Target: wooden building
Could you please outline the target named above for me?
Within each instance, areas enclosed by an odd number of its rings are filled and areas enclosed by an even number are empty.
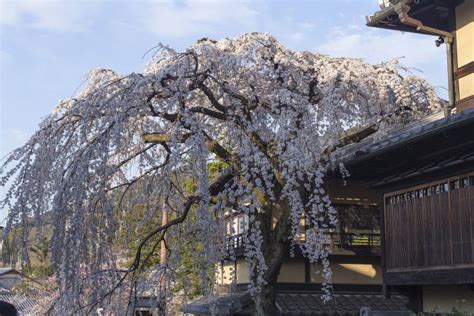
[[[308,262],[302,255],[296,246],[293,259],[288,253],[281,268],[276,286],[277,292],[276,302],[284,315],[303,314],[319,315],[336,314],[359,314],[361,307],[369,307],[377,311],[409,311],[409,301],[406,295],[396,294],[388,298],[383,298],[381,257],[380,210],[378,197],[374,190],[364,188],[363,183],[355,180],[344,185],[339,174],[328,180],[328,191],[339,216],[338,226],[330,232],[332,239],[330,262],[333,273],[333,301],[325,305],[321,299],[321,289],[323,280],[320,273],[322,267]],[[227,217],[227,249],[230,255],[222,261],[217,270],[218,287],[222,295],[212,302],[212,306],[219,306],[219,313],[224,315],[233,314],[246,315],[252,301],[245,293],[249,283],[248,265],[244,257],[244,240],[249,222],[244,214],[232,213]],[[209,314],[211,302],[207,299],[186,305],[182,310],[188,313]],[[306,238],[303,233],[300,238]],[[299,303],[295,304],[296,299]]]
[[[333,271],[333,284],[335,292],[354,293],[382,293],[382,278],[380,260],[380,245],[379,210],[376,197],[371,191],[362,188],[355,182],[343,187],[339,177],[331,182],[329,190],[340,216],[338,228],[330,232],[332,238],[331,267]],[[227,246],[235,256],[235,260],[226,260],[222,262],[218,275],[218,283],[224,292],[229,290],[233,284],[239,290],[245,290],[249,282],[248,267],[243,254],[244,247],[243,240],[247,226],[246,214],[228,214],[227,231],[229,236]],[[278,279],[277,289],[281,292],[304,291],[317,292],[321,290],[322,277],[320,273],[321,267],[309,263],[302,255],[296,246],[294,259],[289,256],[284,260]],[[278,213],[273,215],[278,218]]]
[[[346,166],[352,173],[352,178],[365,182],[365,186],[378,193],[381,207],[381,221],[382,243],[381,257],[384,291],[387,296],[392,292],[404,294],[410,297],[412,311],[445,311],[458,306],[462,300],[465,310],[474,311],[474,237],[474,109],[467,109],[446,118],[442,118],[442,113],[392,133],[387,137],[377,142],[367,141],[347,149]]]
[[[367,140],[363,143],[347,148],[345,160],[353,178],[365,183],[365,187],[377,192],[381,206],[382,264],[384,291],[387,296],[394,292],[407,294],[410,298],[412,310],[429,312],[435,310],[443,312],[456,308],[469,312],[474,312],[474,0],[442,0],[396,1],[384,1],[382,9],[366,19],[369,26],[439,36],[437,43],[446,45],[451,107],[446,109],[445,113],[431,116],[422,121],[393,132],[378,142]]]

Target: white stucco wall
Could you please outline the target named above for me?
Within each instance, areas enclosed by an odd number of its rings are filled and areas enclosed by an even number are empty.
[[[280,270],[280,273],[278,277],[278,282],[291,283],[303,283],[305,280],[305,268],[303,260],[293,260],[295,261],[284,262]]]
[[[382,284],[382,278],[381,267],[376,264],[353,264],[333,263],[331,266],[333,273],[333,284]],[[238,259],[236,263],[236,271],[233,272],[234,263],[227,263],[222,266],[220,264],[217,273],[218,284],[224,285],[232,283],[233,274],[235,273],[236,283],[249,283],[248,263],[243,259]],[[288,261],[283,263],[277,282],[288,283],[305,283],[305,265],[302,259]],[[310,265],[310,279],[312,283],[322,283],[321,273],[316,272],[321,270],[320,265]]]
[[[431,285],[427,286],[423,286],[423,312],[449,312],[454,308],[461,312],[474,313],[474,291],[470,289],[468,285]]]
[[[381,266],[374,264],[344,264],[331,264],[331,268],[333,273],[333,284],[382,284],[382,275]],[[311,282],[318,283],[322,283],[322,278],[321,273],[318,273],[318,271],[323,271],[321,265],[312,265],[310,270],[311,274]]]

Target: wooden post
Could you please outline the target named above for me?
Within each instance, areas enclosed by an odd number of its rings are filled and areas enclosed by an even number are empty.
[[[390,288],[387,286],[385,278],[386,270],[386,266],[385,231],[385,210],[386,204],[385,197],[383,192],[378,192],[379,198],[380,221],[379,224],[380,229],[381,255],[382,282],[382,294],[383,298],[388,299],[391,297]]]
[[[166,264],[167,257],[167,253],[166,248],[165,241],[161,241],[160,256],[160,263],[162,266]],[[162,215],[161,226],[166,225],[168,222],[166,205],[167,204],[163,203],[162,210]]]
[[[160,295],[158,307],[158,315],[166,315],[166,276],[163,274],[160,280],[160,292],[159,290]],[[166,245],[163,239],[160,244],[160,264],[162,267],[166,267],[167,256],[167,252]],[[168,222],[167,210],[166,206],[166,202],[163,202],[162,209],[162,215],[161,226],[166,225]]]

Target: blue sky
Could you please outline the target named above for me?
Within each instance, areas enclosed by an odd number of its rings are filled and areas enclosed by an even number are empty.
[[[363,58],[370,62],[381,62],[392,58],[403,57],[402,63],[428,79],[442,96],[446,96],[446,70],[444,49],[435,47],[433,37],[373,29],[365,26],[365,16],[378,10],[377,0],[249,1],[202,0],[156,1],[43,0],[39,1],[0,0],[0,103],[1,107],[0,150],[1,156],[20,145],[36,130],[41,119],[49,113],[59,99],[69,98],[83,81],[89,69],[97,67],[110,68],[122,73],[139,72],[147,59],[141,59],[145,52],[161,42],[181,51],[201,37],[217,39],[236,36],[248,32],[269,32],[291,49],[315,51],[335,56],[347,56]]]

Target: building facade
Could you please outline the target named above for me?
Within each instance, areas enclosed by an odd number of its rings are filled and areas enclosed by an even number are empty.
[[[413,302],[413,311],[422,312],[459,310],[465,312],[474,312],[474,61],[474,0],[443,0],[395,1],[382,1],[381,10],[366,19],[369,26],[438,36],[437,45],[446,45],[450,104],[443,117],[438,114],[391,134],[381,142],[360,144],[353,148],[360,155],[347,157],[353,176],[366,183],[366,187],[375,190],[379,196],[381,208],[382,254],[382,264],[384,292],[387,296],[394,292],[407,294]]]
[[[379,209],[376,197],[372,191],[364,189],[355,181],[344,186],[338,177],[330,181],[329,192],[340,217],[337,228],[329,232],[332,240],[330,260],[333,273],[333,285],[335,292],[382,293],[382,278],[380,260],[380,242]],[[244,257],[244,244],[243,239],[248,226],[246,216],[242,214],[228,214],[227,229],[228,238],[227,247],[230,254],[227,260],[223,260],[218,270],[218,283],[223,293],[230,290],[232,286],[239,290],[245,290],[249,282],[249,271],[247,263]],[[322,268],[315,264],[310,264],[302,255],[296,246],[294,257],[287,256],[280,271],[277,288],[279,292],[308,291],[316,292],[321,290],[322,278],[320,272]],[[304,233],[299,237],[305,239]],[[277,218],[279,214],[272,215]]]

